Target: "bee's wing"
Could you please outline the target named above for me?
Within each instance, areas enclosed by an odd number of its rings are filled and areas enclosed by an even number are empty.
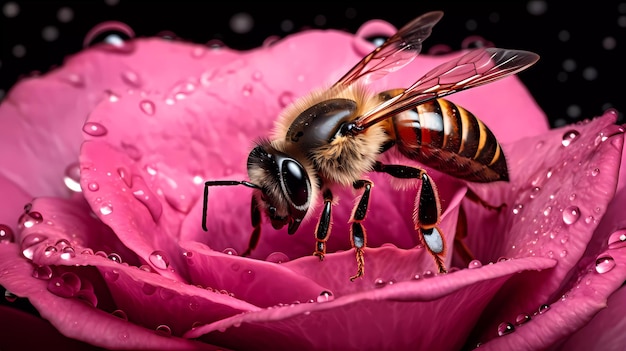
[[[373,80],[378,79],[389,73],[397,70],[403,67],[412,61],[419,53],[422,47],[422,43],[431,33],[432,27],[443,17],[443,12],[439,11],[435,11],[424,14],[415,19],[403,27],[396,33],[365,57],[336,82],[333,86],[347,86],[363,78],[367,80]]]
[[[539,59],[538,55],[532,52],[497,48],[482,48],[473,50],[458,58],[438,66],[430,71],[400,94],[384,102],[357,118],[356,123],[357,127],[364,129],[396,114],[431,100],[439,98],[463,90],[486,84],[501,78],[512,75],[529,67]]]

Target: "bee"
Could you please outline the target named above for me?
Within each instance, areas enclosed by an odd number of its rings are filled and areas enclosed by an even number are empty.
[[[207,232],[206,219],[209,187],[242,185],[253,189],[251,208],[252,231],[245,257],[258,245],[263,212],[277,231],[287,225],[288,234],[294,234],[319,200],[323,201],[314,234],[315,240],[314,255],[323,260],[332,225],[333,190],[339,187],[352,187],[360,193],[349,220],[351,245],[355,251],[357,270],[351,281],[364,275],[364,254],[367,238],[364,222],[368,212],[373,182],[363,176],[369,172],[382,172],[392,177],[417,182],[417,192],[413,217],[414,227],[421,243],[432,256],[439,272],[445,273],[444,257],[446,245],[440,224],[442,210],[436,184],[423,168],[399,164],[386,164],[380,161],[382,154],[392,149],[408,159],[469,182],[508,181],[508,168],[501,145],[486,125],[469,111],[443,98],[457,92],[482,85],[517,73],[534,64],[540,57],[533,52],[495,48],[478,48],[433,69],[406,88],[373,93],[366,88],[369,82],[404,67],[417,56],[435,24],[442,18],[444,12],[434,11],[417,17],[362,59],[331,87],[315,91],[297,101],[282,112],[272,137],[258,140],[247,158],[248,180],[218,180],[205,182],[202,227]]]

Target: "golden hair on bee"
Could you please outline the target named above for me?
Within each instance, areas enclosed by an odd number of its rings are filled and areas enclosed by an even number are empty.
[[[350,185],[354,181],[362,177],[363,173],[370,171],[380,152],[382,145],[389,139],[383,127],[373,126],[357,136],[340,136],[335,138],[330,142],[311,151],[311,160],[326,179],[342,185]],[[346,87],[342,86],[316,90],[305,96],[295,101],[279,115],[273,135],[273,143],[280,144],[285,140],[286,133],[296,118],[312,106],[331,99],[347,99],[356,102],[356,109],[349,119],[353,120],[380,104],[381,100],[378,94],[374,94],[361,84],[353,84]],[[283,146],[290,151],[289,146]]]

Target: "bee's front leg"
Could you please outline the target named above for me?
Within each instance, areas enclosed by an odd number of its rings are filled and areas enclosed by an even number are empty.
[[[313,254],[319,257],[320,261],[323,260],[326,253],[326,242],[330,234],[332,223],[332,218],[331,213],[333,197],[332,192],[328,189],[326,189],[323,194],[324,202],[324,206],[317,225],[315,232],[316,243],[315,250]]]
[[[256,198],[255,196],[252,196],[251,205],[251,222],[253,229],[249,242],[248,247],[242,256],[246,257],[250,255],[253,249],[255,249],[258,244],[260,238],[261,228],[261,215]]]
[[[378,172],[383,172],[397,178],[408,179],[420,179],[421,183],[416,196],[416,208],[414,212],[413,219],[416,229],[420,235],[420,239],[426,248],[433,257],[440,273],[447,272],[444,264],[445,250],[445,240],[439,225],[441,218],[441,208],[439,196],[435,184],[424,170],[413,167],[401,165],[385,165],[381,163],[377,163],[374,170]]]

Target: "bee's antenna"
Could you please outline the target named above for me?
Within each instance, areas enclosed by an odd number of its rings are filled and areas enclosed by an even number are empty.
[[[228,186],[243,185],[255,189],[261,189],[261,187],[255,184],[251,183],[247,181],[221,180],[215,181],[209,181],[205,182],[204,193],[203,205],[202,220],[202,227],[205,232],[208,231],[207,224],[207,216],[208,200],[209,186]]]

